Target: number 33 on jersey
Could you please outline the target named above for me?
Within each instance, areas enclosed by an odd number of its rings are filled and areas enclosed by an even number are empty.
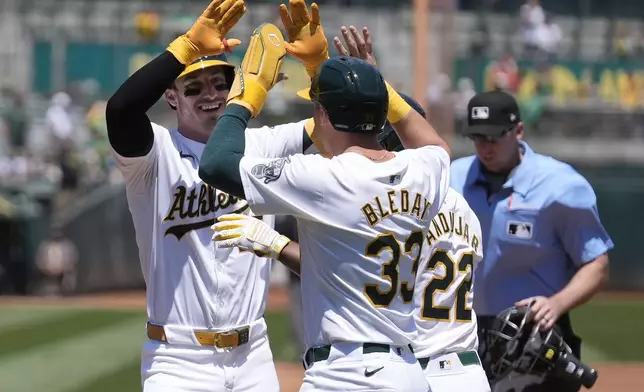
[[[482,259],[481,230],[478,219],[463,197],[450,188],[439,213],[432,221],[426,236],[420,230],[412,232],[400,241],[392,234],[380,235],[366,246],[366,256],[379,257],[382,252],[389,251],[392,257],[382,265],[381,277],[390,284],[365,284],[364,294],[375,307],[387,307],[399,296],[403,303],[414,302],[414,317],[418,331],[415,350],[417,357],[428,357],[451,351],[475,350],[478,344],[475,313],[472,309],[473,297],[472,293],[474,269],[477,263]],[[406,276],[411,278],[405,281],[400,276]]]
[[[423,320],[468,322],[472,320],[471,301],[470,295],[475,251],[481,256],[480,233],[480,225],[473,213],[469,214],[467,210],[463,211],[463,205],[457,210],[450,207],[456,204],[456,195],[452,194],[445,203],[439,214],[433,219],[425,241],[421,230],[415,231],[399,242],[393,233],[380,235],[366,246],[365,255],[371,257],[379,257],[381,253],[387,250],[391,253],[391,259],[382,266],[382,277],[390,282],[389,286],[370,283],[365,285],[364,293],[375,307],[388,307],[399,292],[404,304],[413,301],[415,287],[414,282],[400,281],[401,269],[408,268],[414,278],[418,273],[419,264],[426,259],[418,282],[425,285],[421,295],[420,314]],[[411,264],[402,263],[400,259],[411,259]],[[456,192],[449,190],[448,195]],[[482,257],[478,255],[477,262]]]

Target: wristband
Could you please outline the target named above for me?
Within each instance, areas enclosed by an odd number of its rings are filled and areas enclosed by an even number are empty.
[[[198,58],[199,58],[199,51],[189,39],[184,35],[182,35],[174,40],[167,48],[166,50],[172,54],[178,61],[186,66],[190,64]]]
[[[400,121],[412,110],[412,107],[391,87],[389,83],[386,83],[389,99],[389,104],[388,109],[387,120],[392,124],[398,123]]]
[[[283,235],[281,235],[275,239],[272,244],[270,249],[269,258],[273,259],[278,260],[280,255],[282,251],[291,241],[289,238]]]

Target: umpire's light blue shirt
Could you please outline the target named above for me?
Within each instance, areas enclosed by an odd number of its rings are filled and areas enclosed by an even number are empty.
[[[451,166],[451,187],[462,193],[480,220],[484,244],[484,257],[476,272],[474,288],[474,309],[478,315],[494,315],[511,306],[517,301],[532,296],[551,296],[565,287],[580,266],[595,259],[613,248],[613,243],[600,221],[594,191],[588,182],[570,166],[547,156],[534,153],[526,143],[520,142],[524,153],[523,158],[498,193],[487,194],[486,183],[479,160],[474,156],[465,157],[454,161]]]

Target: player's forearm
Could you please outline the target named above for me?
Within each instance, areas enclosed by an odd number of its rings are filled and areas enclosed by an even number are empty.
[[[389,97],[388,120],[394,128],[403,145],[407,149],[428,146],[437,146],[441,147],[447,151],[451,159],[451,151],[448,145],[440,136],[427,120],[409,105],[405,101],[389,84],[387,86]]]
[[[124,156],[141,156],[148,153],[153,143],[153,131],[146,113],[163,95],[165,91],[185,68],[170,52],[164,52],[136,72],[125,81],[108,101],[106,109],[106,121],[109,140],[115,151]]]
[[[314,120],[310,118],[296,123],[284,124],[271,127],[251,128],[245,130],[245,150],[244,155],[250,157],[271,158],[271,159],[287,157],[293,155],[313,152],[311,148],[314,144],[319,152],[320,146],[314,143],[313,138],[317,136],[313,135]],[[294,124],[305,124],[303,125],[296,125]],[[294,132],[295,129],[300,132]]]
[[[299,276],[301,268],[300,257],[300,248],[299,243],[294,241],[290,241],[287,245],[281,252],[278,259],[281,263],[294,273]]]
[[[607,254],[605,254],[582,266],[567,285],[559,292],[551,298],[557,302],[564,312],[568,312],[572,309],[585,303],[603,288],[608,278],[608,270],[609,260]]]
[[[246,198],[244,192],[239,166],[245,150],[245,131],[251,115],[247,109],[239,105],[231,104],[226,107],[225,112],[219,119],[203,151],[199,166],[199,175],[202,180],[213,187],[236,197]]]
[[[398,135],[404,147],[408,149],[418,148],[428,146],[438,146],[444,148],[451,158],[451,151],[448,144],[442,139],[428,121],[414,110],[404,117],[397,124],[392,124]]]

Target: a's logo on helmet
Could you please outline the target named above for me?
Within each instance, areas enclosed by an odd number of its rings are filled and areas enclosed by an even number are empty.
[[[359,129],[362,131],[371,131],[375,129],[375,125],[370,123],[360,124]]]

